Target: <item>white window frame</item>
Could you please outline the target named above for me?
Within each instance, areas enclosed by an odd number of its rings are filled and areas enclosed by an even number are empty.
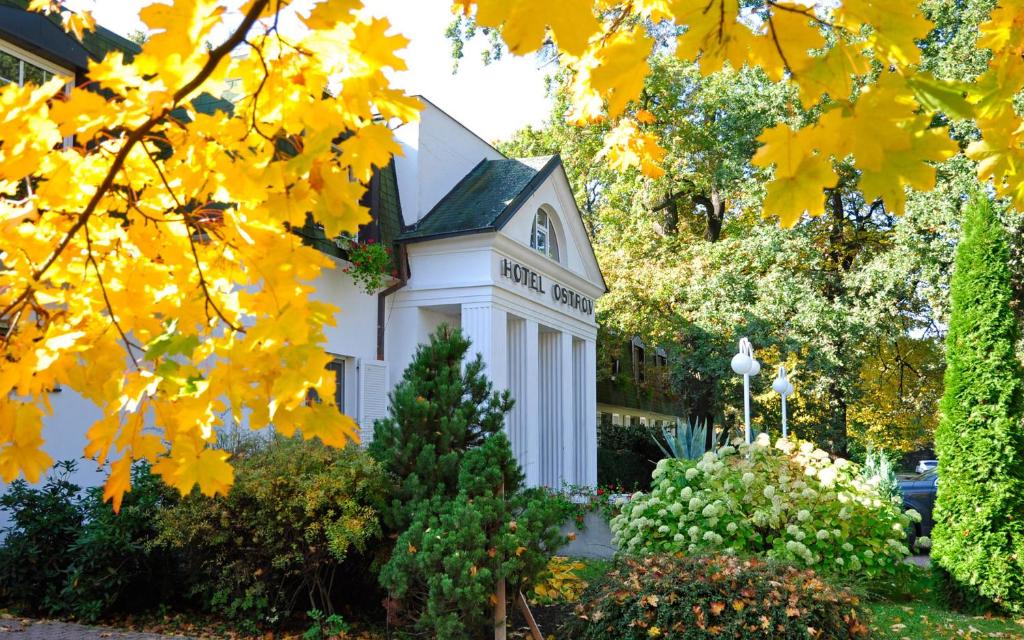
[[[530,244],[531,248],[552,260],[561,263],[562,244],[559,240],[557,230],[558,223],[553,221],[556,217],[549,207],[543,206],[538,208],[534,215],[531,227]],[[544,222],[543,227],[539,224],[539,217],[544,214]],[[543,249],[539,247],[542,235],[544,239]]]
[[[75,75],[72,70],[56,65],[49,61],[4,40],[0,40],[0,50],[19,59],[42,69],[57,76],[69,78],[65,88],[65,93],[70,93],[71,87],[74,87]],[[23,85],[24,70],[19,74],[23,77],[18,78],[19,86]]]

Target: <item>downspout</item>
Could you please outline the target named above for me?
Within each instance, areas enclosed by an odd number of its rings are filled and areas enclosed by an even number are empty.
[[[396,244],[395,258],[398,268],[398,281],[385,289],[378,293],[377,306],[377,359],[383,362],[385,354],[385,325],[386,307],[385,303],[386,297],[406,286],[409,274],[406,249],[404,244]]]

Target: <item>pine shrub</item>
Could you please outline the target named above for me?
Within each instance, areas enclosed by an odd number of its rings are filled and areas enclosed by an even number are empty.
[[[493,393],[479,356],[463,364],[470,345],[459,330],[443,326],[420,348],[391,397],[392,417],[377,422],[371,450],[395,480],[386,522],[397,539],[392,555],[380,572],[380,583],[390,591],[395,622],[409,622],[419,633],[438,638],[478,638],[492,634],[495,586],[505,579],[510,598],[544,571],[550,555],[566,541],[558,526],[569,515],[562,502],[537,489],[523,489],[523,476],[502,430],[505,413],[513,406],[508,393]]]
[[[561,636],[581,640],[650,640],[655,637],[670,640],[702,640],[709,638],[756,640],[778,640],[824,638],[839,640],[871,637],[858,596],[831,586],[812,571],[753,559],[742,560],[732,556],[706,557],[685,557],[658,555],[639,558],[625,558],[607,575],[591,584],[583,595],[574,617],[564,625]]]
[[[989,202],[979,197],[968,207],[951,283],[952,311],[947,340],[947,364],[940,422],[936,432],[936,449],[939,461],[939,478],[932,556],[962,589],[967,600],[983,598],[1016,613],[1024,612],[1024,391],[1024,373],[1014,351],[1020,332],[1011,306],[1012,287],[1007,240]]]

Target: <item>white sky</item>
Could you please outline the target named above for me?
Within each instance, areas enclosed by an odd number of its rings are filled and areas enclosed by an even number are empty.
[[[487,141],[505,140],[516,130],[528,124],[540,124],[548,114],[550,104],[544,94],[544,77],[551,69],[539,69],[535,59],[507,55],[499,62],[484,67],[479,55],[484,46],[483,37],[468,47],[457,74],[453,75],[449,43],[443,34],[451,19],[450,0],[364,0],[373,15],[387,17],[395,30],[410,39],[410,45],[403,53],[410,69],[396,77],[396,83],[411,94],[422,94]],[[91,10],[98,23],[115,32],[125,36],[144,27],[137,15],[140,7],[151,4],[154,0],[67,0],[70,8]]]

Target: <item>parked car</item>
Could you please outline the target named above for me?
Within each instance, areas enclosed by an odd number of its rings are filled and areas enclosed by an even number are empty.
[[[912,524],[909,534],[911,548],[918,537],[930,536],[934,524],[933,515],[939,477],[937,468],[933,468],[920,474],[898,480],[899,488],[902,495],[905,509],[914,509],[920,513],[922,517],[921,522]]]
[[[938,465],[938,460],[921,460],[917,465],[915,472],[921,474],[933,469],[936,469]]]

